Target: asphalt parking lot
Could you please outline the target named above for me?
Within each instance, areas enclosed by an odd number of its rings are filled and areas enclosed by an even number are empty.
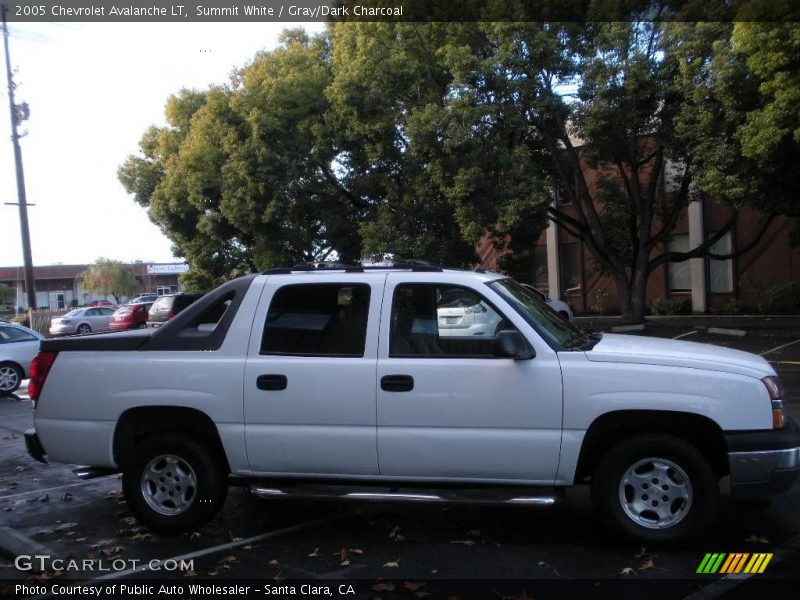
[[[716,527],[707,538],[679,550],[658,550],[622,544],[609,536],[593,517],[586,488],[571,489],[564,504],[556,509],[508,508],[256,500],[237,487],[232,489],[222,515],[203,531],[172,537],[157,535],[139,526],[128,514],[117,475],[81,482],[67,465],[40,465],[26,455],[21,432],[32,425],[30,402],[25,394],[0,399],[0,445],[5,459],[0,463],[0,526],[8,527],[60,557],[136,560],[147,567],[125,575],[134,582],[166,577],[184,585],[198,579],[228,582],[255,578],[279,586],[298,579],[357,581],[357,598],[424,597],[560,598],[572,595],[620,597],[619,585],[651,581],[644,595],[655,598],[748,598],[758,593],[765,581],[779,581],[783,585],[769,589],[772,597],[791,597],[800,564],[800,513],[794,509],[800,501],[800,486],[775,500],[770,510],[746,509],[725,501]],[[743,337],[710,333],[707,321],[687,319],[653,323],[645,334],[723,345],[762,354],[775,366],[786,387],[789,412],[800,421],[800,319],[737,321],[748,333]],[[776,556],[766,574],[746,580],[696,575],[697,568],[706,552],[772,552]],[[8,558],[0,570],[0,580],[26,579],[32,584],[44,581],[111,577],[113,572],[19,572]],[[194,561],[190,571],[167,571],[148,561],[178,557]],[[602,324],[586,323],[589,328],[603,329]]]

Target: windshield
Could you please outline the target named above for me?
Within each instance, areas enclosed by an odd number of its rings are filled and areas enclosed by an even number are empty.
[[[488,284],[491,288],[502,296],[538,333],[544,337],[553,345],[566,349],[575,348],[589,342],[589,336],[564,319],[548,306],[541,296],[511,279],[501,279]]]

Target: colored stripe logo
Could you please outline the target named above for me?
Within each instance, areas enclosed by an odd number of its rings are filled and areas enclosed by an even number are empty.
[[[742,573],[749,574],[759,574],[764,572],[767,566],[773,557],[773,553],[706,553],[703,559],[697,569],[696,573],[701,574],[738,574]]]

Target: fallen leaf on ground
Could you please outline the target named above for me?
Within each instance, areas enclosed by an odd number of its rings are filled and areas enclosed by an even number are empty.
[[[633,555],[633,557],[638,559],[642,558],[646,555],[647,551],[647,547],[641,547],[641,549],[639,553]]]
[[[317,546],[311,553],[307,554],[308,559],[309,558],[316,558],[320,556],[320,550]]]
[[[106,548],[105,548],[100,551],[103,555],[107,556],[111,556],[117,554],[121,552],[126,548],[120,545],[116,545]]]
[[[193,532],[189,535],[189,539],[193,539],[201,537],[201,534],[198,532]]]
[[[633,574],[638,575],[638,573],[631,567],[626,567],[621,570],[620,574],[623,575],[628,575]]]
[[[372,588],[373,591],[380,592],[384,591],[391,592],[395,590],[394,584],[386,582],[381,582],[375,584]]]
[[[650,569],[655,567],[655,564],[652,559],[648,559],[647,561],[642,564],[639,568],[639,570],[645,570]]]
[[[188,570],[184,575],[184,577],[196,577],[197,575],[197,573],[193,570]]]
[[[386,562],[383,566],[383,567],[388,568],[399,568],[399,558],[398,560]]]
[[[427,585],[425,582],[414,582],[404,581],[403,588],[410,591],[410,592],[414,593],[420,590]]]
[[[469,540],[462,540],[450,541],[451,544],[461,544],[467,546],[472,546],[476,544],[475,540],[471,540],[467,539]]]
[[[71,502],[73,498],[73,495],[67,491],[62,498],[63,501],[67,502]]]
[[[136,534],[130,537],[129,539],[134,540],[146,540],[152,538],[152,534],[148,533],[136,533]]]
[[[23,472],[28,469],[28,467],[21,465],[20,465],[14,468],[14,470],[18,473]]]
[[[268,563],[270,566],[274,566],[280,564],[280,561],[277,559],[272,559],[274,560],[270,560]]]
[[[224,564],[232,562],[236,562],[238,559],[233,555],[230,555],[223,557],[220,562]]]

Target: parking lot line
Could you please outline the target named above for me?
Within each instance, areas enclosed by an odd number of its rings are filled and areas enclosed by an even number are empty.
[[[109,574],[88,580],[88,583],[106,580],[111,580],[144,572],[160,566],[169,561],[185,561],[260,541],[308,529],[332,520],[334,516],[328,516],[288,527],[226,543],[217,545],[180,555],[163,559],[155,559],[136,569],[130,569]]]
[[[694,331],[687,332],[676,336],[672,338],[676,340],[696,334],[698,331],[696,330],[692,330]]]
[[[52,491],[80,486],[88,485],[111,476],[109,476],[94,478],[90,480],[81,481],[69,484],[65,484],[63,485],[17,493],[12,495],[0,496],[0,501],[7,500],[33,494],[40,494]]]
[[[790,346],[800,343],[800,338],[791,342],[775,347],[764,352],[760,353],[760,356],[764,356],[764,355],[772,353]]]

